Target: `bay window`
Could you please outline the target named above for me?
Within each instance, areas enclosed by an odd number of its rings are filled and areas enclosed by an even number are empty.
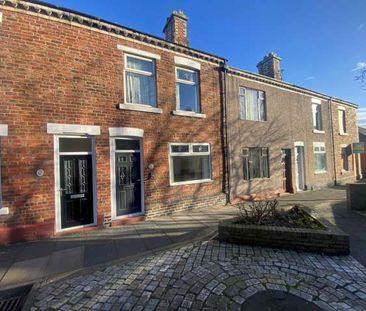
[[[325,143],[321,142],[315,142],[313,143],[314,163],[314,168],[316,173],[319,173],[326,172],[327,168],[326,157],[326,152]]]
[[[195,183],[209,181],[211,180],[211,159],[210,144],[179,144],[173,143],[169,145],[170,167],[170,183],[173,185],[189,183]]]
[[[253,148],[242,148],[243,166],[243,176],[244,180],[249,180],[263,178],[269,178],[269,169],[268,152],[268,148],[255,147]]]
[[[156,78],[155,61],[151,59],[133,55],[125,54],[125,99],[126,103],[134,104],[146,105],[154,107],[156,106]]]
[[[243,120],[266,121],[266,112],[265,93],[262,91],[241,87],[239,89],[240,118]]]

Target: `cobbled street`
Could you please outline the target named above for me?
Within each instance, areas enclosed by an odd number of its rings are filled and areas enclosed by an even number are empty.
[[[268,289],[285,291],[312,302],[325,310],[366,310],[366,269],[351,256],[342,256],[332,257],[292,251],[227,244],[213,240],[164,252],[158,255],[142,258],[134,262],[117,264],[82,275],[70,277],[41,287],[36,293],[32,310],[236,310],[240,310],[243,303],[255,293]]]

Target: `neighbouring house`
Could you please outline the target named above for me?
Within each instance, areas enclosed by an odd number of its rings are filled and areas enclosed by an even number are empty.
[[[355,158],[349,146],[358,140],[356,122],[356,105],[284,82],[280,70],[280,58],[272,52],[258,64],[260,75],[229,67],[225,58],[188,47],[187,18],[182,11],[174,11],[167,20],[164,29],[164,39],[77,12],[36,1],[5,0],[0,2],[0,83],[0,244],[22,240],[27,240],[107,226],[114,226],[202,206],[223,205],[232,200],[307,190],[356,179]]]
[[[360,127],[358,127],[359,137],[359,141],[365,143],[365,149],[364,151],[365,153],[360,155],[360,162],[361,170],[363,178],[366,178],[366,132],[366,128]]]
[[[259,75],[229,66],[226,76],[226,92],[227,138],[229,149],[230,168],[229,172],[231,198],[236,200],[279,195],[286,192],[291,193],[299,191],[317,189],[321,187],[353,181],[357,175],[354,156],[351,150],[351,143],[358,141],[356,121],[357,106],[349,102],[335,98],[282,81],[279,55],[270,52],[258,64]]]
[[[112,222],[112,226],[204,205],[225,204],[225,196],[222,191],[223,165],[221,135],[220,67],[224,59],[189,47],[187,37],[187,17],[181,12],[173,12],[164,26],[165,40],[85,15],[37,2],[27,1],[3,1],[0,6],[1,18],[0,30],[1,90],[0,135],[8,135],[1,138],[1,191],[0,242],[5,242],[49,236],[67,231],[98,226]]]

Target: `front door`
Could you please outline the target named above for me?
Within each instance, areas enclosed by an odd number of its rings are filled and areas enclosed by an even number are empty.
[[[298,191],[302,191],[305,190],[305,185],[304,166],[304,147],[302,146],[296,146],[295,149],[296,170],[296,179],[297,189]]]
[[[116,217],[132,214],[137,214],[142,212],[142,199],[141,184],[142,182],[141,173],[140,152],[127,151],[123,152],[116,152],[116,163]]]
[[[61,216],[61,227],[62,229],[84,225],[91,224],[94,222],[93,211],[93,186],[92,182],[93,178],[92,163],[92,155],[60,155],[60,176]]]
[[[291,150],[289,149],[282,149],[281,152],[282,157],[281,158],[282,173],[283,179],[283,190],[286,192],[293,192],[292,185],[292,178],[291,159]]]

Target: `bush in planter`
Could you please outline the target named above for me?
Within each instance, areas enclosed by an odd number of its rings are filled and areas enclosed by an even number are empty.
[[[265,220],[273,219],[277,214],[278,202],[275,198],[274,200],[269,200],[253,201],[248,204],[244,202],[238,204],[239,214],[239,219],[251,219],[252,223],[260,225]]]

